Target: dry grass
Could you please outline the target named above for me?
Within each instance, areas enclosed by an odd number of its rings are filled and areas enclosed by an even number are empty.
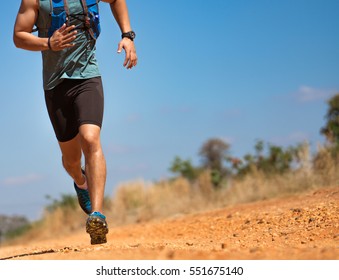
[[[125,224],[145,222],[157,219],[214,209],[230,205],[289,195],[316,188],[336,186],[339,179],[339,167],[332,158],[327,148],[320,147],[313,165],[312,163],[308,145],[305,145],[304,149],[300,151],[300,157],[298,169],[282,175],[268,176],[254,169],[251,174],[241,179],[230,179],[219,189],[215,189],[211,183],[210,173],[206,171],[202,173],[196,181],[192,183],[185,179],[181,178],[153,183],[149,183],[142,180],[121,184],[117,189],[113,197],[106,202],[105,214],[111,227]],[[68,234],[74,231],[83,230],[86,217],[78,206],[75,210],[70,207],[60,207],[51,212],[46,212],[43,219],[34,225],[32,229],[18,241],[23,244],[29,240],[47,238],[52,236]]]
[[[183,178],[179,178],[152,184],[142,181],[136,181],[120,185],[112,200],[112,206],[111,211],[108,215],[113,225],[147,221],[164,218],[170,216],[190,213],[223,207],[240,203],[243,203],[289,195],[323,187],[327,187],[336,186],[339,181],[339,166],[331,155],[330,150],[325,147],[319,146],[317,154],[313,165],[313,158],[311,154],[309,145],[306,142],[299,151],[298,158],[298,165],[296,169],[285,174],[267,175],[253,168],[252,173],[241,179],[229,179],[221,189],[215,189],[211,183],[210,173],[206,171],[201,174],[195,183],[191,183]]]
[[[209,204],[208,198],[213,192],[209,179],[206,179],[206,173],[200,176],[204,184],[197,183],[192,185],[187,179],[179,178],[169,181],[164,181],[154,184],[150,184],[143,181],[138,181],[126,184],[119,185],[116,193],[113,197],[111,219],[114,224],[123,224],[137,222],[142,222],[166,217],[178,214],[184,214],[204,208]]]

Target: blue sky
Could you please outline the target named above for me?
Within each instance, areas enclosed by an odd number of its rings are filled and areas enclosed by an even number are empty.
[[[123,56],[116,53],[120,32],[106,3],[100,3],[102,32],[97,45],[97,54],[105,88],[105,113],[102,134],[102,143],[106,157],[108,174],[106,194],[111,197],[118,184],[139,179],[156,180],[169,177],[168,167],[176,155],[199,164],[198,151],[203,142],[212,137],[220,137],[231,144],[231,154],[240,157],[249,152],[253,152],[253,145],[257,139],[283,146],[293,145],[306,140],[314,147],[325,140],[319,133],[327,109],[326,100],[339,91],[339,0],[216,0],[212,1],[192,0],[158,1],[154,0],[142,1],[128,1],[132,25],[137,34],[136,43],[140,64],[132,71],[122,68]],[[0,168],[0,214],[15,215],[25,215],[31,219],[38,219],[46,202],[46,194],[58,199],[62,193],[73,193],[72,182],[61,167],[60,152],[45,107],[42,86],[41,53],[16,49],[12,42],[12,29],[21,0],[13,0],[4,2],[4,26],[1,33],[1,111],[0,123],[2,128]]]

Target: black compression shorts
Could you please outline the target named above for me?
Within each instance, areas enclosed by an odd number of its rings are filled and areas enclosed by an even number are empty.
[[[59,142],[65,142],[71,140],[78,134],[79,128],[82,124],[93,124],[98,126],[101,128],[103,119],[104,97],[101,77],[94,77],[96,78],[84,79],[66,79],[54,88],[50,90],[45,90],[45,99],[48,112],[54,131]]]

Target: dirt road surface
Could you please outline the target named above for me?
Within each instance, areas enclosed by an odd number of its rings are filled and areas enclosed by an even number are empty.
[[[174,217],[161,221],[109,228],[108,243],[103,245],[90,245],[89,237],[86,233],[82,232],[61,238],[36,241],[29,244],[4,247],[0,247],[0,259],[72,260],[94,259],[119,260],[151,260],[188,259],[192,260],[207,259],[265,260],[269,259],[282,260],[310,259],[339,260],[339,187],[309,192],[305,194],[233,206],[222,209],[189,215]]]

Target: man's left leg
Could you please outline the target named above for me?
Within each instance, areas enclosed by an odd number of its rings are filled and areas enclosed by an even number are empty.
[[[92,208],[92,213],[90,214],[86,224],[86,231],[91,235],[91,244],[99,244],[107,242],[106,239],[106,235],[108,232],[108,228],[106,218],[102,213],[106,178],[106,163],[101,145],[100,136],[100,127],[92,124],[84,124],[79,127],[79,136],[81,148],[85,158],[85,173],[87,178],[87,182]]]
[[[87,182],[92,206],[92,212],[103,212],[103,203],[105,186],[106,178],[106,163],[101,145],[100,138],[100,127],[96,125],[88,124],[82,124],[79,129],[79,137],[81,146],[85,159],[85,173],[87,178]]]

